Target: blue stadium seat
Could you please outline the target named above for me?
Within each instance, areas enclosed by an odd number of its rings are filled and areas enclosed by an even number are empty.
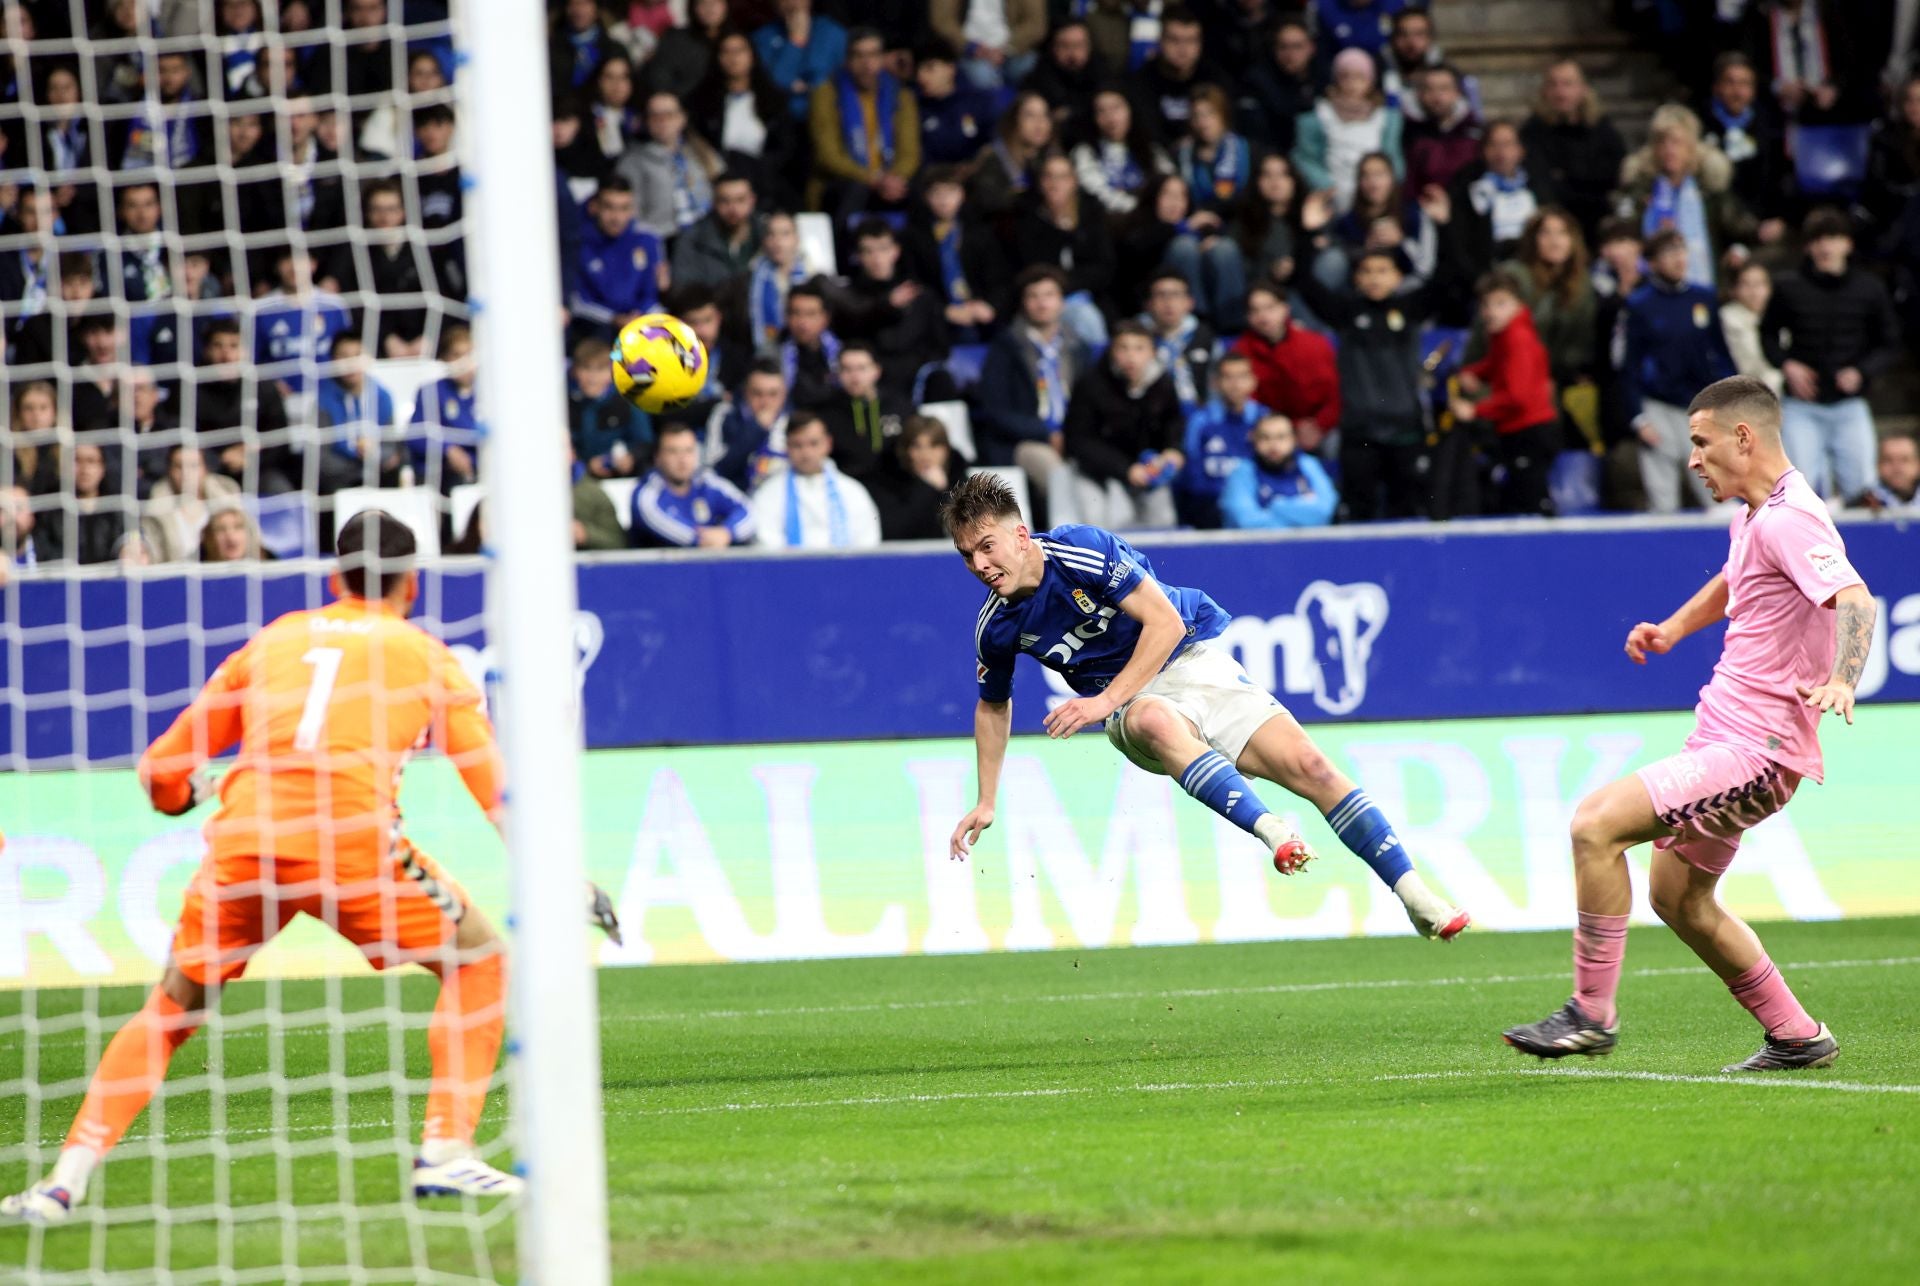
[[[963,391],[978,383],[982,373],[988,348],[987,344],[957,344],[952,346],[946,362],[946,369],[958,389]]]
[[[1557,513],[1562,517],[1587,515],[1601,512],[1600,497],[1603,467],[1601,458],[1586,450],[1565,450],[1558,454],[1550,471],[1549,488]]]
[[[1870,142],[1870,125],[1800,125],[1791,130],[1790,139],[1798,185],[1803,195],[1851,197],[1858,191],[1866,175]]]
[[[247,500],[259,528],[263,547],[279,559],[314,557],[317,553],[317,535],[312,507],[308,496],[298,492]]]

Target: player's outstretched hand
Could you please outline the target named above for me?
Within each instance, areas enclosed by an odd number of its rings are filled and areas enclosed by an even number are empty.
[[[1050,737],[1057,739],[1069,737],[1083,728],[1103,723],[1112,710],[1101,697],[1077,697],[1066,701],[1048,713],[1043,722]]]
[[[1673,642],[1660,625],[1642,622],[1633,627],[1628,636],[1625,646],[1626,653],[1634,663],[1645,665],[1648,653],[1665,654],[1671,649]]]
[[[1830,711],[1842,714],[1849,725],[1853,723],[1855,693],[1852,686],[1843,682],[1828,682],[1815,687],[1796,685],[1796,691],[1808,707],[1817,709],[1823,714]]]
[[[994,807],[989,804],[979,804],[961,820],[950,839],[950,859],[964,861],[968,857],[972,846],[983,832],[992,825],[994,818]]]

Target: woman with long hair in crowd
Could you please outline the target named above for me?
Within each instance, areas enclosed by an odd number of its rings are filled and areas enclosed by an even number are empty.
[[[707,74],[688,96],[688,110],[695,132],[718,147],[729,169],[751,177],[763,208],[792,205],[787,187],[796,153],[797,131],[784,93],[765,71],[747,34],[730,29],[719,36]]]
[[[1101,212],[1081,195],[1070,159],[1055,151],[1041,161],[1035,190],[1027,210],[1015,223],[1015,259],[1024,265],[1043,264],[1060,268],[1068,277],[1068,292],[1062,322],[1092,348],[1105,344],[1107,336],[1104,305],[1113,285],[1116,263],[1114,245]]]
[[[1156,177],[1174,172],[1171,158],[1153,139],[1145,121],[1137,115],[1125,90],[1118,86],[1105,86],[1093,97],[1093,136],[1075,146],[1071,154],[1080,188],[1115,218],[1133,214],[1143,192]]]
[[[1315,269],[1328,287],[1338,289],[1346,284],[1349,265],[1367,252],[1381,249],[1399,256],[1408,275],[1421,281],[1434,275],[1439,248],[1436,225],[1416,205],[1407,201],[1390,159],[1382,153],[1372,153],[1362,158],[1357,169],[1353,205],[1329,227],[1335,243],[1316,261]]]
[[[1035,93],[1025,91],[1017,96],[1002,116],[993,141],[978,158],[968,192],[968,204],[982,220],[1005,222],[1014,214],[1018,201],[1035,186],[1040,160],[1055,148],[1055,125],[1047,100]]]

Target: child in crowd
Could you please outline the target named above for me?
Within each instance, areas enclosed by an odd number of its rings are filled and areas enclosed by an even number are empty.
[[[1485,275],[1476,287],[1482,321],[1490,340],[1486,357],[1461,369],[1459,379],[1462,395],[1455,398],[1452,408],[1456,421],[1482,420],[1494,427],[1497,454],[1505,473],[1497,512],[1540,515],[1552,513],[1548,476],[1559,445],[1559,429],[1548,356],[1516,281],[1498,272]]]
[[[1270,412],[1254,399],[1256,383],[1251,361],[1244,353],[1232,352],[1219,359],[1215,374],[1215,395],[1188,416],[1184,448],[1186,462],[1177,480],[1175,500],[1181,522],[1204,530],[1221,526],[1220,493],[1236,467],[1249,458],[1251,432]]]

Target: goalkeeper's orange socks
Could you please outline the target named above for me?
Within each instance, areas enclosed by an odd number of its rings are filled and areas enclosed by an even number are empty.
[[[157,985],[141,1010],[132,1016],[111,1039],[91,1080],[86,1097],[70,1129],[64,1149],[49,1181],[69,1189],[75,1201],[83,1197],[92,1171],[104,1154],[118,1143],[164,1081],[172,1055],[196,1031],[199,1023]]]
[[[497,952],[464,965],[444,977],[427,1035],[432,1065],[432,1087],[428,1095],[421,1157],[434,1165],[467,1152],[482,1113],[504,1033],[505,956]]]

